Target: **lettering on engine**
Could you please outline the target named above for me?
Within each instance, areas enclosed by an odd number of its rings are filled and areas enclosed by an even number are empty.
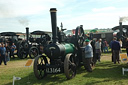
[[[59,68],[46,68],[46,73],[60,73],[61,71],[61,69]]]

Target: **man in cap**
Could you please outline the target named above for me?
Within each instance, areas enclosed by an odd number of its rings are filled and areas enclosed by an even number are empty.
[[[85,46],[86,44],[85,49],[85,55],[83,59],[84,66],[85,68],[88,72],[92,72],[92,67],[91,69],[93,55],[93,50],[91,45],[90,44],[89,40],[87,38],[85,41]]]

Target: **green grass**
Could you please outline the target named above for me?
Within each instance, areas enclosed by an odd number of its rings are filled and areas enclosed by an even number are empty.
[[[15,85],[127,85],[128,77],[128,72],[125,73],[125,76],[122,75],[122,67],[128,67],[128,65],[126,64],[113,64],[111,61],[111,57],[110,59],[111,54],[105,54],[103,53],[101,58],[101,62],[97,62],[96,66],[93,68],[93,72],[92,73],[88,73],[84,68],[83,66],[79,68],[78,67],[77,73],[75,77],[76,78],[70,79],[72,80],[67,80],[64,73],[62,74],[51,74],[47,75],[44,79],[38,81],[34,75],[33,71],[33,67],[27,68],[29,67],[24,67],[24,66],[27,61],[27,59],[22,60],[18,59],[16,59],[9,61],[7,66],[3,65],[0,66],[0,85],[12,85],[12,78],[14,75],[18,77],[20,77],[23,79],[15,81]],[[30,84],[27,84],[28,80],[29,82],[30,80]],[[28,79],[29,77],[29,80]]]

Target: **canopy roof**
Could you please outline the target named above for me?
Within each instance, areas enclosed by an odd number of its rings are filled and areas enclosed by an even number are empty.
[[[111,29],[113,30],[118,30],[120,26],[116,26]],[[128,25],[122,25],[122,28],[128,29]]]
[[[1,33],[0,34],[2,36],[17,36],[15,32],[3,32]]]
[[[38,35],[43,35],[47,34],[43,31],[34,31],[29,34]]]

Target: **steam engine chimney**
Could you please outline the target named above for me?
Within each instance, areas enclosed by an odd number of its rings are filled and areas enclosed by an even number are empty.
[[[80,25],[81,28],[83,28],[83,25]]]
[[[51,18],[52,30],[52,34],[53,38],[52,36],[53,43],[56,43],[57,41],[57,37],[58,39],[57,34],[57,25],[56,12],[57,11],[56,8],[51,8],[50,10],[51,14]]]
[[[29,29],[30,28],[26,27],[26,39],[28,43],[29,37]]]
[[[119,26],[120,24],[119,28],[120,34],[120,38],[121,38],[123,33],[122,26],[122,22],[119,22]]]

